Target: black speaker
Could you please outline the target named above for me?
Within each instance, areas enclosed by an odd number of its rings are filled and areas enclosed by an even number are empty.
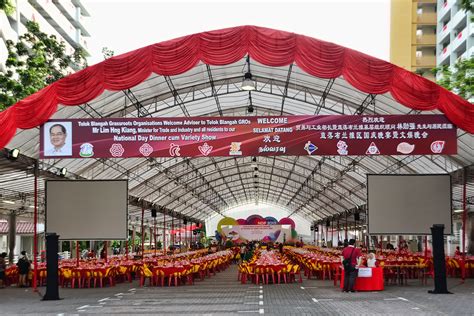
[[[358,213],[354,213],[354,220],[356,221],[360,221],[360,214]]]
[[[187,225],[187,220],[185,217],[183,220],[183,224],[186,225]]]
[[[329,227],[331,226],[331,223],[329,219],[326,221],[326,226]]]
[[[151,216],[154,218],[158,217],[157,216],[157,210],[155,209],[151,209]]]
[[[319,232],[319,225],[315,225],[314,228],[314,230],[315,232]]]
[[[52,233],[47,233],[45,237],[46,241],[46,267],[47,273],[46,288],[46,292],[44,296],[43,295],[43,300],[60,300],[59,295],[58,269],[58,241],[59,235]]]
[[[431,228],[432,236],[433,256],[434,278],[434,290],[427,292],[434,294],[452,294],[447,290],[446,267],[446,263],[444,247],[444,224],[434,224]]]
[[[314,226],[312,224],[310,227],[311,232],[312,231],[314,231]]]

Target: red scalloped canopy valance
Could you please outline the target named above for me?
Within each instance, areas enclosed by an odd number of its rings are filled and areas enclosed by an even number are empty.
[[[388,92],[401,104],[415,110],[440,110],[456,125],[466,131],[474,134],[474,106],[469,102],[426,79],[390,63],[341,46],[297,34],[254,26],[242,26],[195,34],[151,45],[122,55],[111,58],[57,81],[0,113],[0,148],[4,148],[15,134],[17,128],[28,129],[41,125],[51,117],[59,104],[71,106],[91,101],[107,89],[114,91],[127,89],[137,85],[149,77],[152,72],[161,75],[178,75],[191,69],[201,61],[210,65],[224,65],[236,62],[244,57],[248,53],[255,61],[268,66],[284,66],[294,62],[307,73],[320,78],[335,78],[341,76],[354,87],[366,93],[381,94]]]

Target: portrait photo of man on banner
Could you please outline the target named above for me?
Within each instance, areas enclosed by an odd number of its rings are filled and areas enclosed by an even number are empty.
[[[44,135],[43,139],[44,143],[44,156],[72,156],[72,129],[71,122],[49,122],[45,124],[43,131],[44,131]]]

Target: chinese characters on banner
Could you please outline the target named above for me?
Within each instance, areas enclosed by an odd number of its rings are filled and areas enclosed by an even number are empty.
[[[210,117],[146,118],[94,119],[51,120],[41,127],[41,139],[40,158],[48,158],[53,156],[64,158],[169,157],[238,156],[305,155],[359,155],[449,155],[457,153],[456,128],[442,115],[404,115],[370,116],[331,115],[327,116]],[[60,148],[59,133],[63,144],[72,148]]]

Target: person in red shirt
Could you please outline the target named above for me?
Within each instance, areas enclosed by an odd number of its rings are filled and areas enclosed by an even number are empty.
[[[361,255],[360,249],[355,247],[355,239],[349,239],[349,245],[343,249],[342,254],[343,259],[350,259],[350,267],[344,267],[344,285],[343,292],[355,292],[353,288],[355,283],[355,280],[357,276],[357,272],[356,268],[357,260]]]

